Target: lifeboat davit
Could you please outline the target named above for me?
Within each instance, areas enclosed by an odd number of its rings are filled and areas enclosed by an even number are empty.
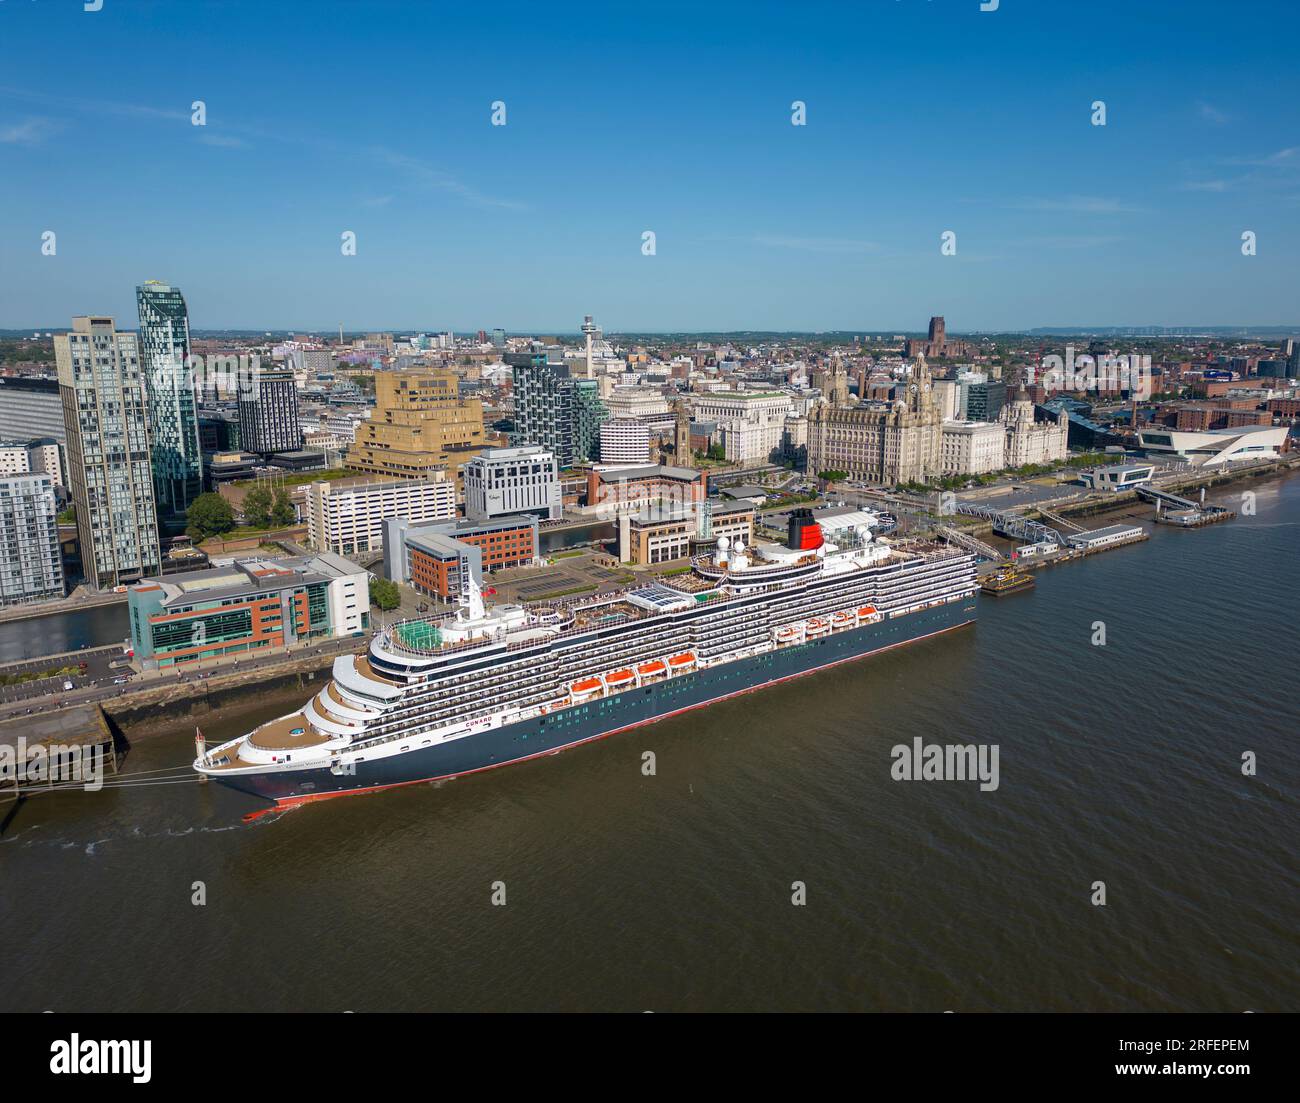
[[[808,621],[806,631],[808,636],[812,636],[824,634],[830,630],[830,624],[826,619],[818,617]]]
[[[791,642],[797,638],[799,634],[799,629],[794,626],[786,626],[777,630],[776,635],[777,640],[782,643]]]
[[[584,699],[600,691],[603,685],[599,678],[592,677],[573,682],[570,687],[572,699],[576,701]]]
[[[844,611],[834,613],[833,620],[834,627],[839,628],[846,627],[855,621],[854,614]]]
[[[670,667],[673,671],[678,672],[683,671],[694,665],[696,661],[696,655],[692,652],[685,652],[671,656],[668,661]]]
[[[605,682],[612,689],[621,688],[631,683],[635,680],[635,676],[632,670],[628,669],[623,669],[610,673],[605,676]]]
[[[637,672],[642,678],[658,676],[666,673],[667,669],[666,664],[661,660],[656,659],[640,664],[637,668]]]

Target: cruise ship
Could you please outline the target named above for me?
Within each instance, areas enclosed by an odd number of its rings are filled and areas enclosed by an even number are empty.
[[[684,571],[626,591],[547,605],[485,605],[477,579],[466,577],[461,608],[447,616],[402,621],[375,633],[366,653],[336,658],[329,682],[300,709],[217,747],[200,747],[194,768],[214,780],[281,806],[461,776],[545,755],[969,624],[976,619],[977,569],[970,553],[938,543],[883,539],[870,522],[825,534],[809,510],[796,510],[789,518],[786,542],[748,545],[722,537]]]

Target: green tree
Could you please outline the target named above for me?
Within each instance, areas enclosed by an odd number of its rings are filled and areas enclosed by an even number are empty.
[[[187,534],[197,542],[228,531],[234,527],[234,515],[230,504],[219,494],[210,492],[201,494],[193,501],[187,511]]]
[[[818,478],[828,483],[832,483],[845,480],[848,476],[847,472],[839,470],[829,469],[818,472]]]
[[[395,609],[400,603],[401,596],[397,584],[390,580],[372,576],[369,583],[369,594],[371,604],[384,611]]]
[[[242,511],[245,524],[255,528],[265,528],[270,524],[273,501],[271,490],[264,485],[259,484],[248,491],[242,502]]]
[[[296,511],[288,492],[281,487],[275,493],[271,511],[271,521],[274,525],[281,526],[293,525],[297,518]]]

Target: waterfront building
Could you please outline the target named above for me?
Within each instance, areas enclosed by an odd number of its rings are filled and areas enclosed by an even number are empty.
[[[1150,456],[1170,456],[1196,466],[1216,466],[1237,461],[1276,458],[1284,448],[1289,430],[1287,426],[1252,425],[1199,432],[1182,432],[1156,428],[1139,430],[1139,447]]]
[[[257,365],[240,370],[239,403],[240,448],[265,456],[279,452],[298,451],[302,446],[302,435],[299,418],[298,397],[293,371],[286,368],[264,367]]]
[[[693,469],[659,465],[612,466],[595,465],[589,469],[587,479],[587,508],[621,509],[630,505],[640,505],[664,501],[680,503],[703,502],[707,496],[707,473]]]
[[[650,430],[647,424],[634,418],[613,418],[602,423],[600,427],[600,455],[602,463],[615,464],[648,464],[651,458]]]
[[[1047,465],[1063,459],[1068,455],[1068,421],[1064,413],[1057,414],[1052,420],[1036,420],[1035,406],[1022,386],[1016,391],[1013,401],[1003,408],[1000,418],[1006,432],[1004,467],[1017,468],[1027,465]]]
[[[1136,486],[1149,484],[1152,480],[1156,466],[1148,464],[1115,464],[1104,466],[1081,472],[1079,478],[1083,485],[1095,489],[1104,489],[1114,491],[1130,489]]]
[[[139,325],[139,349],[149,404],[151,461],[156,503],[161,514],[174,520],[182,519],[191,502],[202,491],[200,448],[193,383],[190,368],[190,340],[186,302],[180,290],[154,280],[136,288]]]
[[[566,468],[596,459],[599,454],[599,426],[609,415],[600,397],[598,381],[573,377],[567,365],[549,362],[545,353],[506,354],[505,361],[513,370],[513,392],[515,408],[515,429],[512,442],[517,445],[537,445],[552,451],[560,468]]]
[[[1005,465],[1006,429],[999,423],[960,421],[948,421],[941,425],[938,474],[945,476],[978,475],[1001,470]]]
[[[934,400],[930,375],[923,359],[918,362],[906,387],[906,397],[887,404],[835,409],[822,404],[813,410],[809,422],[808,464],[811,471],[837,470],[846,472],[850,478],[883,485],[923,481],[938,468],[941,420]]]
[[[76,509],[82,572],[87,583],[100,590],[139,580],[160,570],[158,526],[152,475],[146,388],[135,334],[117,332],[111,316],[80,316],[73,318],[73,331],[54,338],[67,445],[68,479]]]
[[[336,555],[324,553],[298,557],[238,560],[227,566],[185,573],[173,580],[157,577],[142,579],[128,590],[128,611],[135,658],[148,667],[166,667],[223,656],[262,651],[304,641],[360,634],[369,628],[368,571]]]
[[[670,403],[661,390],[655,387],[629,386],[614,386],[604,400],[610,419],[653,419],[671,413]]]
[[[488,520],[501,516],[525,513],[552,520],[562,518],[563,510],[557,464],[553,453],[544,448],[533,446],[486,449],[464,466],[465,517],[475,520]]]
[[[467,595],[470,577],[481,584],[484,572],[536,563],[539,555],[538,518],[532,515],[501,516],[493,520],[455,520],[415,524],[404,518],[390,518],[384,525],[384,552],[385,574],[394,581],[409,583],[421,593],[459,600]]]
[[[354,445],[348,451],[348,466],[364,472],[416,480],[426,479],[443,470],[455,484],[461,481],[463,467],[487,445],[481,400],[460,398],[458,376],[452,371],[439,369],[427,371],[412,370],[376,373],[376,405],[370,418],[358,426]]]
[[[987,379],[983,374],[972,373],[973,377],[960,379],[959,412],[962,419],[972,421],[997,421],[1006,400],[1006,384],[1000,381]]]
[[[738,540],[747,545],[753,542],[755,509],[750,502],[727,503],[707,500],[683,506],[653,507],[623,511],[619,517],[618,557],[621,562],[642,565],[653,565],[682,559],[690,555],[693,542],[698,543],[726,536],[734,545]]]
[[[305,507],[309,543],[314,550],[346,555],[382,551],[383,523],[388,518],[401,517],[417,522],[453,518],[456,514],[456,485],[441,472],[434,477],[422,480],[395,478],[376,478],[360,484],[323,481],[312,483],[305,488]]]
[[[0,476],[0,604],[6,605],[61,598],[66,595],[57,519],[58,509],[53,478],[45,473],[18,473]]]

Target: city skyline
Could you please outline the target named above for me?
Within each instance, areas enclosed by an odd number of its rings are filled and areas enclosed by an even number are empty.
[[[1226,24],[1207,2],[1180,5],[1178,22],[1112,2],[1043,12],[1004,2],[992,13],[966,2],[873,4],[857,12],[664,9],[636,21],[596,9],[563,22],[515,4],[485,15],[319,4],[311,21],[244,3],[185,7],[107,2],[101,11],[8,4],[0,14],[15,50],[0,89],[0,159],[9,192],[0,216],[0,327],[37,327],[87,310],[131,320],[135,287],[153,277],[186,289],[193,330],[480,329],[563,333],[588,311],[610,332],[913,331],[937,308],[955,332],[1009,332],[1092,320],[1096,326],[1287,326],[1300,243],[1300,150],[1291,103],[1300,87],[1287,56],[1298,16],[1273,5],[1240,5]],[[221,80],[218,68],[122,71],[112,60],[145,34],[162,55],[236,56],[257,82]],[[84,175],[85,143],[113,150],[113,172]],[[1115,51],[1121,42],[1141,43],[1138,64]],[[356,233],[356,255],[341,254],[341,234]],[[941,254],[943,232],[956,234],[956,255]],[[1256,254],[1242,254],[1242,233],[1256,234]],[[642,254],[644,232],[655,233],[655,255]],[[58,41],[60,65],[48,64],[48,42]],[[1105,102],[1106,126],[1094,125],[1096,101]],[[504,104],[505,126],[492,126],[495,103]],[[45,232],[54,233],[55,255],[42,255]],[[800,102],[807,125],[791,125]]]

